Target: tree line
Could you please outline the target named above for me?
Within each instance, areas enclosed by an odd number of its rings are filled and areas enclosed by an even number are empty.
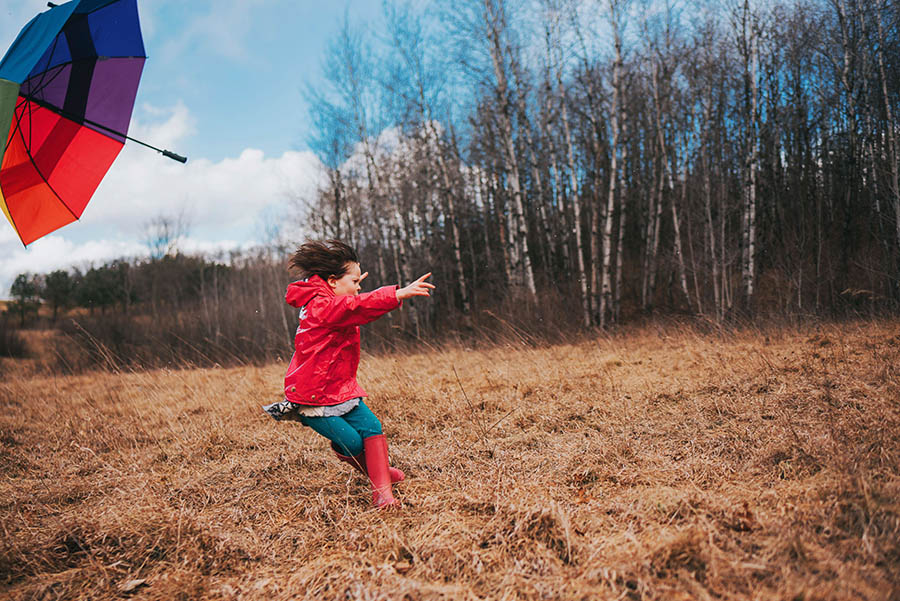
[[[664,0],[462,0],[451,4],[387,2],[383,35],[345,20],[322,63],[328,84],[309,90],[315,149],[329,176],[315,198],[308,200],[307,222],[318,235],[345,238],[364,250],[375,280],[406,282],[424,269],[433,269],[442,289],[428,312],[410,317],[428,327],[495,309],[503,298],[527,315],[548,298],[580,327],[609,326],[635,315],[675,311],[717,320],[775,314],[838,314],[896,309],[900,303],[900,173],[897,114],[900,95],[898,4],[891,0],[727,0],[719,2]]]
[[[117,260],[85,269],[58,270],[48,274],[19,274],[11,287],[7,313],[19,327],[38,325],[55,329],[51,361],[64,370],[75,371],[97,367],[117,369],[143,367],[253,364],[289,355],[296,322],[294,310],[283,303],[284,289],[290,278],[285,265],[286,250],[263,248],[216,258],[184,254],[173,247],[160,256]],[[20,357],[25,351],[18,345],[7,344]],[[5,337],[12,324],[5,318],[2,324]],[[47,308],[38,320],[39,306]]]
[[[15,279],[10,289],[11,300],[7,303],[7,312],[14,314],[23,328],[30,319],[37,319],[40,306],[48,307],[50,320],[54,322],[71,309],[82,308],[90,315],[116,312],[127,314],[138,308],[141,313],[149,313],[156,316],[163,310],[184,308],[185,303],[198,301],[210,289],[206,281],[220,278],[225,282],[233,268],[229,265],[209,260],[203,257],[174,254],[154,260],[121,259],[85,269],[57,270],[47,274],[20,273]]]

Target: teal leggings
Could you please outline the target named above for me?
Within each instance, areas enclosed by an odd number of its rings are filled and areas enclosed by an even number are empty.
[[[334,449],[347,456],[356,456],[363,452],[363,439],[382,434],[382,427],[380,422],[364,402],[360,401],[359,405],[349,412],[341,416],[327,417],[313,417],[301,416],[300,419],[303,424],[311,428],[331,441]]]

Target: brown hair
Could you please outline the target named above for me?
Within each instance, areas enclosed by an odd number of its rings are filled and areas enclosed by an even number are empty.
[[[359,259],[355,250],[345,243],[335,239],[321,241],[315,240],[304,242],[291,257],[289,263],[290,267],[299,271],[302,277],[309,277],[313,275],[317,275],[326,281],[329,276],[339,278],[346,274],[350,263],[359,263]]]

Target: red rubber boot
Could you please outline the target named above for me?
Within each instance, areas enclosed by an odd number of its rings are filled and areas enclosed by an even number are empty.
[[[399,506],[399,501],[393,497],[391,486],[391,480],[388,469],[388,449],[384,434],[363,438],[366,469],[373,491],[373,504],[379,508]]]
[[[365,465],[365,453],[363,452],[355,456],[347,456],[340,453],[332,442],[331,448],[339,460],[352,466],[365,476],[368,477]],[[388,470],[392,484],[406,479],[403,471],[389,466]]]

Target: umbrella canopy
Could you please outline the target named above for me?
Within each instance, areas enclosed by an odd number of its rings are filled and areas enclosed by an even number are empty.
[[[0,135],[0,207],[25,245],[79,218],[98,185],[124,145],[143,65],[146,59],[135,0],[74,0],[39,14],[24,27],[0,63],[0,131],[9,135]]]

